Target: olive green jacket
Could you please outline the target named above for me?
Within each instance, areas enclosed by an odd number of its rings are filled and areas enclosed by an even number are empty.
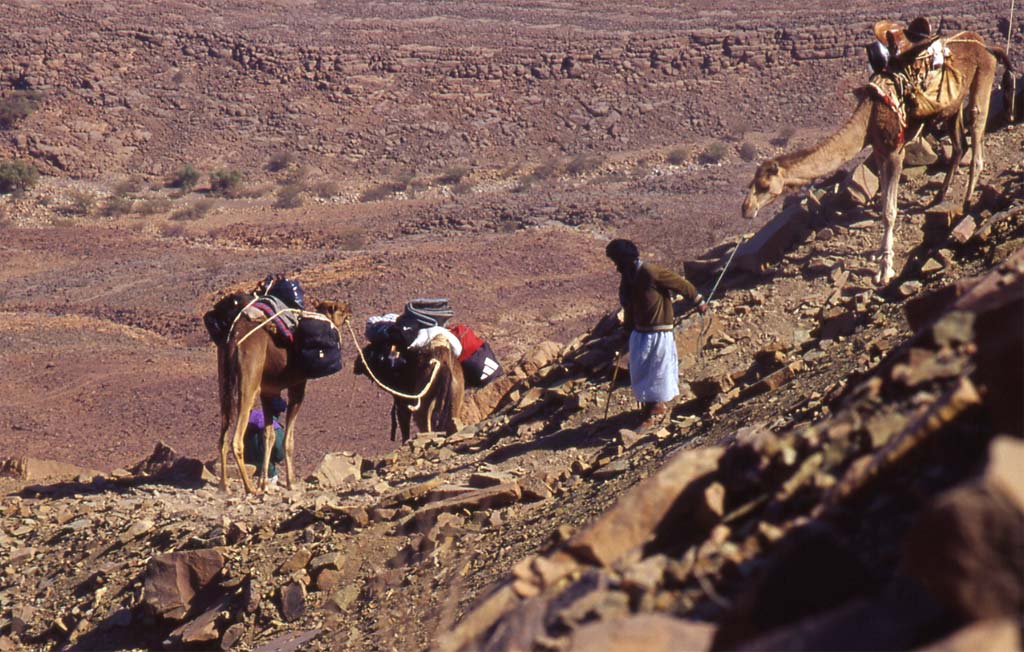
[[[642,331],[670,330],[673,324],[674,316],[671,297],[673,292],[681,294],[692,301],[697,299],[698,293],[694,285],[680,275],[664,267],[651,263],[642,263],[631,272],[623,275],[620,287],[620,300],[625,311],[624,325],[627,331],[637,330]]]

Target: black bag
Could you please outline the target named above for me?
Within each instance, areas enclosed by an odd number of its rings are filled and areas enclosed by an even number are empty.
[[[342,367],[339,333],[334,324],[326,318],[303,315],[294,332],[294,352],[300,367],[308,378],[318,378],[337,373]]]
[[[477,388],[484,387],[503,374],[503,371],[491,347],[485,342],[470,356],[462,362],[462,367],[466,386]]]
[[[273,276],[267,276],[262,283],[262,294],[276,297],[290,307],[305,311],[304,298],[304,292],[300,283],[296,280],[289,279],[283,275],[279,275]]]
[[[415,340],[418,334],[421,329],[427,327],[415,317],[405,313],[403,313],[388,330],[389,340],[401,349],[406,350],[411,343]]]

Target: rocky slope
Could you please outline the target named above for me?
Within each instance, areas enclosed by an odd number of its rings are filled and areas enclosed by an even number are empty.
[[[523,358],[501,389],[505,396],[493,415],[453,436],[421,435],[399,450],[372,458],[347,453],[329,455],[300,491],[276,491],[256,499],[218,493],[202,463],[160,447],[140,464],[108,473],[33,461],[9,462],[0,525],[5,570],[0,589],[0,649],[216,648],[299,649],[578,650],[912,648],[934,643],[952,649],[1019,648],[1021,497],[1021,368],[1024,300],[1024,169],[1019,161],[993,178],[976,213],[953,221],[946,210],[910,211],[897,234],[905,273],[884,293],[872,291],[870,251],[879,231],[842,187],[817,189],[783,213],[797,227],[783,251],[757,250],[766,273],[729,275],[700,345],[701,319],[683,312],[676,334],[687,391],[660,430],[637,434],[627,388],[611,395],[611,417],[604,418],[614,350],[622,344],[613,313],[566,345],[545,344]],[[930,194],[927,177],[916,176],[905,196],[912,205]],[[993,152],[1019,143],[1018,127],[991,135]],[[723,247],[703,258],[723,261]]]

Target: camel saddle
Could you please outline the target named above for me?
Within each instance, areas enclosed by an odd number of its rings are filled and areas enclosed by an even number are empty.
[[[888,47],[893,57],[912,57],[927,47],[939,37],[933,36],[929,21],[924,17],[918,17],[905,26],[895,21],[889,20],[882,20],[875,23],[872,29],[877,40]]]
[[[962,74],[953,66],[947,64],[951,53],[946,46],[946,40],[932,34],[927,19],[919,17],[905,27],[893,21],[882,20],[874,25],[875,37],[895,53],[887,68],[871,77],[869,87],[877,93],[882,101],[899,115],[901,123],[904,127],[911,121],[923,121],[934,115],[953,98],[957,96],[964,82]]]
[[[293,308],[280,299],[272,295],[267,295],[254,302],[243,310],[243,315],[251,321],[262,322],[269,319],[271,323],[263,326],[280,344],[291,345],[294,339],[294,331],[299,322],[298,310]]]

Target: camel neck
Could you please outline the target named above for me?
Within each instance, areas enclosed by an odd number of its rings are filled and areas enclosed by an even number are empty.
[[[851,116],[840,129],[813,147],[784,155],[778,159],[779,166],[785,169],[786,185],[797,186],[803,185],[832,172],[859,153],[867,144],[867,127],[872,109],[872,100],[866,99],[860,102]]]

